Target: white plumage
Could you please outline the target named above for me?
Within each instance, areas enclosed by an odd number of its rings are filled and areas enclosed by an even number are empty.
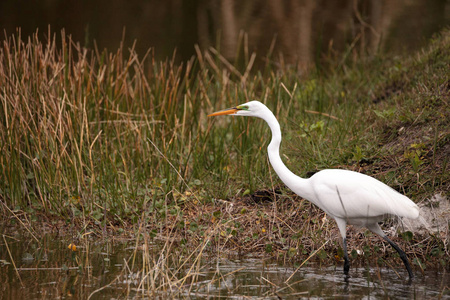
[[[319,172],[307,179],[314,192],[314,196],[309,200],[335,218],[360,218],[364,219],[371,218],[381,218],[386,215],[394,215],[416,219],[419,215],[419,208],[409,198],[399,193],[383,183],[372,177],[352,171],[336,169],[327,169]],[[295,186],[292,190],[301,194],[301,191],[296,191]]]
[[[399,254],[411,279],[413,275],[405,252],[386,236],[377,223],[389,215],[393,215],[415,219],[419,216],[419,209],[416,204],[407,197],[399,193],[377,179],[360,173],[347,170],[333,169],[323,170],[306,179],[300,177],[291,172],[283,163],[279,154],[281,139],[280,125],[271,111],[263,104],[258,101],[251,101],[235,107],[214,113],[208,116],[228,115],[257,117],[266,121],[272,132],[272,139],[268,147],[268,156],[272,166],[280,178],[292,191],[315,204],[335,219],[343,239],[344,253],[344,273],[348,275],[349,265],[346,238],[346,225],[350,224],[365,227],[384,238]]]

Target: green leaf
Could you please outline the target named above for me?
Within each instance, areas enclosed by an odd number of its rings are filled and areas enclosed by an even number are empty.
[[[411,231],[407,231],[401,234],[401,235],[404,240],[409,242],[410,241],[411,241],[413,237],[413,233]]]

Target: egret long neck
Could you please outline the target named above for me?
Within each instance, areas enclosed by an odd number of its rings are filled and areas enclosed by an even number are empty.
[[[283,162],[280,156],[280,146],[282,137],[281,133],[280,126],[275,116],[270,111],[270,115],[265,116],[264,119],[268,124],[271,130],[272,134],[272,139],[268,147],[268,152],[269,160],[273,168],[282,181],[292,190],[296,193],[302,197],[307,199],[311,201],[313,197],[313,192],[309,184],[307,183],[308,179],[301,178],[289,170]]]

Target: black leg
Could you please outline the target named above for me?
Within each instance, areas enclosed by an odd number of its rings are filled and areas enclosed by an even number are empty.
[[[347,248],[347,242],[346,238],[343,238],[343,242],[344,260],[344,274],[347,275],[348,275],[350,266],[348,255]]]
[[[383,237],[399,254],[399,255],[403,262],[409,274],[409,276],[410,280],[414,278],[413,272],[412,271],[407,257],[405,252],[396,244],[386,236],[383,236]]]

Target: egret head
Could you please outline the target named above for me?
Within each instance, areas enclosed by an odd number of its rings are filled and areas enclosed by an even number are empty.
[[[240,105],[213,113],[209,115],[207,117],[225,115],[248,116],[258,117],[262,118],[264,114],[268,111],[269,111],[267,107],[265,105],[258,101],[254,100]]]

